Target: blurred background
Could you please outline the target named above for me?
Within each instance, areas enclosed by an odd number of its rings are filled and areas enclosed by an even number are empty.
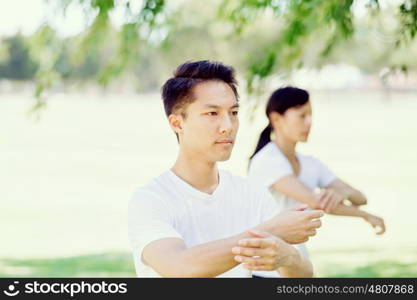
[[[365,210],[385,218],[387,233],[377,237],[371,227],[361,219],[325,216],[319,233],[310,241],[311,257],[317,276],[342,277],[417,277],[417,192],[415,188],[417,161],[417,71],[417,1],[273,0],[209,1],[117,0],[64,0],[48,1],[0,0],[0,155],[0,277],[134,277],[135,273],[127,237],[127,204],[134,190],[174,164],[178,146],[164,115],[159,89],[178,64],[188,60],[218,60],[235,67],[238,75],[241,106],[241,126],[231,160],[219,165],[237,175],[245,176],[249,157],[266,122],[264,109],[267,98],[275,88],[290,84],[310,91],[313,108],[313,129],[308,143],[300,145],[297,151],[315,156],[325,163],[341,178],[365,193],[370,201]]]

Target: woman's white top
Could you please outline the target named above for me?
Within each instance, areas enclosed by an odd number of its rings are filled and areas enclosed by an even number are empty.
[[[271,189],[272,185],[283,177],[295,174],[289,161],[281,151],[277,144],[273,142],[270,142],[264,147],[252,158],[249,169],[249,179],[252,180],[268,189],[272,194],[282,210],[301,203],[285,195],[278,191]],[[295,152],[299,162],[300,170],[297,177],[304,185],[313,190],[317,188],[324,188],[337,178],[324,164],[322,164],[319,160],[312,156],[303,155]]]
[[[289,197],[274,189],[272,189],[272,185],[282,178],[289,175],[295,175],[290,163],[286,156],[281,151],[277,144],[273,142],[270,142],[264,147],[252,158],[249,169],[249,179],[269,190],[273,196],[278,205],[280,210],[286,209],[302,203]],[[300,170],[297,177],[304,185],[313,190],[320,188],[324,188],[337,178],[328,168],[317,159],[312,156],[303,155],[296,152],[296,156],[299,162]],[[276,272],[261,271],[252,273],[255,275],[265,277],[279,277]],[[298,249],[305,258],[309,257],[305,243],[298,245]]]

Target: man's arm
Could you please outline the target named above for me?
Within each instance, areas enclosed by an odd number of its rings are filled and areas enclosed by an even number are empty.
[[[163,277],[214,277],[227,271],[238,265],[233,256],[230,250],[239,240],[249,236],[243,233],[225,239],[208,242],[193,247],[187,248],[183,240],[178,238],[166,238],[157,240],[150,243],[144,248],[142,256],[145,263],[150,266]]]
[[[237,235],[227,238],[201,244],[193,247],[187,248],[183,240],[178,238],[165,238],[154,241],[145,246],[142,255],[143,261],[163,277],[214,277],[223,273],[234,267],[239,263],[234,260],[231,250],[241,239],[250,238],[249,232],[244,232]],[[290,210],[279,214],[267,221],[256,226],[254,230],[267,230],[272,235],[280,236],[284,240],[289,243],[299,243],[307,241],[309,237],[316,234],[316,228],[321,226],[320,220],[316,220],[322,216],[322,211],[300,211]]]
[[[313,266],[310,260],[307,259],[302,256],[297,250],[293,249],[296,253],[295,252],[294,257],[287,266],[285,266],[278,268],[278,273],[283,277],[291,278],[308,277],[313,277],[314,273],[313,270]]]
[[[234,259],[239,262],[243,263],[243,267],[249,270],[256,271],[276,271],[283,277],[313,277],[313,268],[310,261],[302,257],[296,249],[278,237],[272,235],[267,232],[263,232],[256,230],[249,230],[248,232],[251,236],[251,238],[246,238],[239,241],[238,246],[233,248],[232,251],[236,255]]]

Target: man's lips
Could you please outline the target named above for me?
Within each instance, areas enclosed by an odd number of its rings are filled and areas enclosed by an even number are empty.
[[[220,140],[215,143],[217,144],[233,144],[233,141],[229,139],[223,139],[225,140]]]

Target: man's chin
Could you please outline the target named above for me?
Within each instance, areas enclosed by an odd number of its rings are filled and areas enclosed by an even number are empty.
[[[219,155],[216,160],[217,161],[222,162],[220,161],[225,161],[229,160],[231,156],[231,152],[227,153],[226,155],[226,153],[222,155]]]

